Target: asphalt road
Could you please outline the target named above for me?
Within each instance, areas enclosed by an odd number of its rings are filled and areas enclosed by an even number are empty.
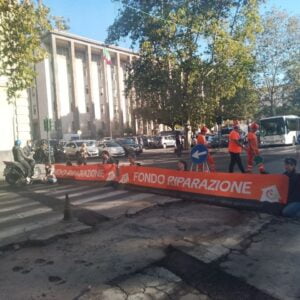
[[[18,190],[1,186],[0,191],[0,244],[13,241],[14,248],[1,248],[0,261],[3,271],[0,277],[0,289],[3,299],[25,300],[30,299],[101,299],[105,300],[116,299],[196,299],[205,300],[216,299],[235,300],[256,299],[260,300],[274,299],[291,300],[300,298],[298,283],[299,273],[296,261],[300,261],[300,253],[298,245],[300,223],[262,214],[183,201],[177,198],[117,189],[113,186],[106,186],[90,183],[67,183],[52,185],[37,184]],[[89,234],[66,235],[64,239],[58,239],[54,243],[50,234],[57,234],[57,228],[65,227],[61,221],[66,192],[69,194],[74,218],[94,228]],[[174,149],[147,149],[137,160],[141,165],[175,169],[179,158],[174,153]],[[260,150],[270,173],[282,173],[284,157],[297,157],[296,147],[279,147]],[[226,149],[213,151],[218,171],[227,171],[229,159]],[[53,242],[45,247],[37,247],[35,239],[45,236]],[[180,157],[190,163],[188,150]],[[127,164],[127,159],[122,157],[119,164]],[[17,241],[25,236],[25,244]],[[100,160],[94,159],[88,162],[93,163]],[[277,263],[275,272],[272,266]],[[244,152],[243,156],[244,164],[246,157]]]
[[[186,161],[190,167],[191,163],[190,156],[190,151],[185,150],[180,158],[177,157],[174,152],[174,148],[170,148],[166,149],[145,149],[143,153],[137,157],[137,162],[139,162],[144,166],[150,166],[164,168],[176,169],[178,160],[182,159]],[[262,155],[264,159],[266,170],[270,173],[282,173],[284,170],[284,166],[283,162],[286,157],[300,158],[300,146],[285,146],[283,147],[279,147],[263,148],[260,150]],[[224,172],[228,172],[229,159],[229,155],[226,148],[220,149],[211,149],[211,151],[216,163],[216,167],[217,171]],[[244,167],[246,168],[246,154],[244,151],[242,154],[242,159]],[[128,163],[127,158],[119,158],[120,164],[124,164]],[[89,162],[90,163],[100,162],[100,159],[90,159]],[[239,172],[237,165],[235,171]],[[258,172],[255,169],[254,172]]]

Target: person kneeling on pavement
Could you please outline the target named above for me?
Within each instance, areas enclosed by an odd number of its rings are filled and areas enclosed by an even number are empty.
[[[293,158],[286,158],[284,162],[285,164],[285,170],[286,170],[283,174],[289,177],[289,182],[288,201],[287,205],[283,208],[282,213],[283,216],[288,217],[300,217],[300,173],[299,175],[296,171],[297,160]]]

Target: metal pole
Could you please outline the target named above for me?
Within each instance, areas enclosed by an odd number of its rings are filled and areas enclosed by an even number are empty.
[[[50,123],[48,118],[47,121],[47,135],[48,151],[48,163],[51,164],[51,156],[50,152],[51,152],[50,146],[49,135],[49,127]]]

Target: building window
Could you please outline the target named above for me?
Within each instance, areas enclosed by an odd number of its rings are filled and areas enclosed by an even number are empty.
[[[75,129],[75,123],[76,122],[72,121],[72,130],[74,133]]]
[[[88,121],[88,130],[91,130],[91,123],[92,122]]]

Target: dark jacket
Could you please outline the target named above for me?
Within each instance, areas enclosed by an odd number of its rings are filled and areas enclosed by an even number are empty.
[[[295,171],[290,173],[287,172],[283,173],[285,175],[289,177],[289,184],[288,199],[288,203],[295,202],[300,202],[300,174],[297,174]]]
[[[23,149],[19,146],[14,146],[12,150],[14,159],[17,162],[27,161],[28,159],[28,157],[24,154]]]

